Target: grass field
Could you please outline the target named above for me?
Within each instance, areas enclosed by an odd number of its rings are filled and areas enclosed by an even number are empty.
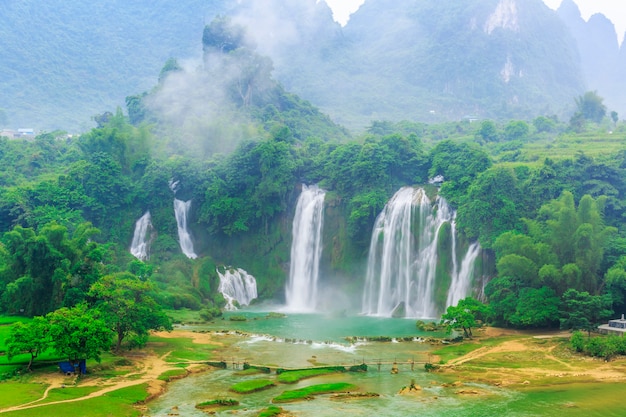
[[[273,381],[264,379],[242,381],[231,386],[230,389],[232,391],[241,394],[245,394],[259,391],[271,388],[275,385]]]
[[[288,402],[302,400],[311,399],[316,395],[332,393],[345,392],[358,390],[359,388],[355,385],[343,382],[338,383],[334,383],[314,385],[299,389],[286,391],[273,399],[272,401],[276,403]]]
[[[295,383],[301,380],[318,376],[331,374],[336,373],[345,372],[345,369],[341,368],[325,368],[321,369],[312,369],[291,371],[287,371],[280,374],[277,378],[279,382],[284,383]]]
[[[166,359],[169,362],[204,361],[213,359],[213,353],[217,346],[195,343],[191,340],[187,338],[163,338],[151,336],[148,342],[147,348],[151,350],[160,356],[169,353]]]

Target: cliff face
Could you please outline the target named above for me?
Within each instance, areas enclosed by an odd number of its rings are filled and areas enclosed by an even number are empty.
[[[585,21],[582,17],[577,5],[571,0],[564,0],[556,12],[568,28],[575,40],[580,56],[580,61],[585,80],[586,90],[597,91],[599,95],[605,98],[609,109],[615,109],[621,112],[626,111],[626,90],[623,80],[626,75],[626,60],[622,57],[626,55],[626,49],[622,43],[621,49],[618,43],[616,31],[613,23],[602,14],[595,14]]]
[[[367,0],[343,29],[341,38],[325,48],[327,59],[321,60],[306,47],[307,56],[302,57],[294,51],[299,60],[309,64],[296,68],[279,69],[282,74],[289,73],[287,87],[305,97],[310,97],[332,116],[347,123],[374,118],[397,120],[402,119],[432,121],[444,119],[458,119],[468,114],[484,117],[524,117],[546,109],[556,113],[571,103],[572,97],[585,88],[574,41],[556,14],[540,1],[493,0],[461,2]],[[313,68],[318,77],[309,76]]]

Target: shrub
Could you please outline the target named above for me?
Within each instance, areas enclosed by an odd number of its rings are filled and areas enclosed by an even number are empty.
[[[199,314],[203,321],[210,321],[214,319],[215,318],[220,317],[222,316],[222,312],[219,308],[215,307],[210,307],[212,308],[205,308],[201,310]]]

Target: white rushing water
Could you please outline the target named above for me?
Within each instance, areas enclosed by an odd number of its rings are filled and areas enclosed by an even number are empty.
[[[130,248],[130,253],[138,259],[145,262],[149,257],[149,247],[151,239],[150,235],[152,228],[150,211],[147,211],[141,218],[136,221],[133,237]]]
[[[466,254],[461,264],[461,268],[457,270],[456,263],[453,271],[451,285],[448,294],[446,306],[454,306],[462,299],[468,297],[471,293],[471,288],[475,261],[480,253],[480,246],[477,241],[470,245]]]
[[[191,206],[191,200],[184,202],[174,198],[174,207],[178,230],[179,242],[182,252],[189,258],[194,259],[198,257],[194,251],[193,243],[187,225],[187,219],[189,210]]]
[[[387,317],[393,316],[427,318],[435,318],[439,312],[434,299],[436,271],[438,256],[437,251],[439,231],[443,224],[447,222],[451,224],[451,246],[453,275],[459,280],[463,277],[466,269],[470,271],[473,265],[465,261],[457,275],[456,248],[455,215],[443,198],[438,197],[433,205],[422,188],[404,187],[397,192],[387,204],[376,220],[370,244],[366,281],[363,295],[362,310],[363,314]],[[455,293],[459,294],[469,289],[469,285],[463,281],[455,286]]]
[[[316,311],[318,291],[319,265],[322,252],[323,213],[325,192],[315,185],[307,186],[303,184],[302,191],[297,203],[292,229],[292,239],[289,279],[286,286],[286,310],[294,312],[311,312]]]
[[[218,291],[222,293],[227,303],[225,307],[226,310],[237,310],[235,302],[240,306],[248,306],[252,300],[258,298],[256,279],[244,270],[239,268],[237,269],[226,269],[223,274],[217,269],[220,280]]]

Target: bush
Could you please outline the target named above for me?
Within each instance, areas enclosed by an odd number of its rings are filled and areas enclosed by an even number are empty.
[[[585,337],[582,332],[578,331],[577,331],[572,334],[572,335],[570,339],[570,347],[576,351],[577,352],[581,352],[584,350],[585,346]]]
[[[220,317],[222,316],[222,312],[219,308],[215,307],[211,307],[209,308],[205,308],[201,310],[199,314],[202,320],[206,321],[210,321],[214,319],[215,318]]]
[[[614,356],[618,354],[622,355],[626,354],[626,338],[613,335],[607,336],[606,337],[600,336],[591,338],[587,338],[580,332],[575,332],[570,339],[570,347],[577,352],[582,352],[587,355],[595,357],[603,358],[608,361]]]

